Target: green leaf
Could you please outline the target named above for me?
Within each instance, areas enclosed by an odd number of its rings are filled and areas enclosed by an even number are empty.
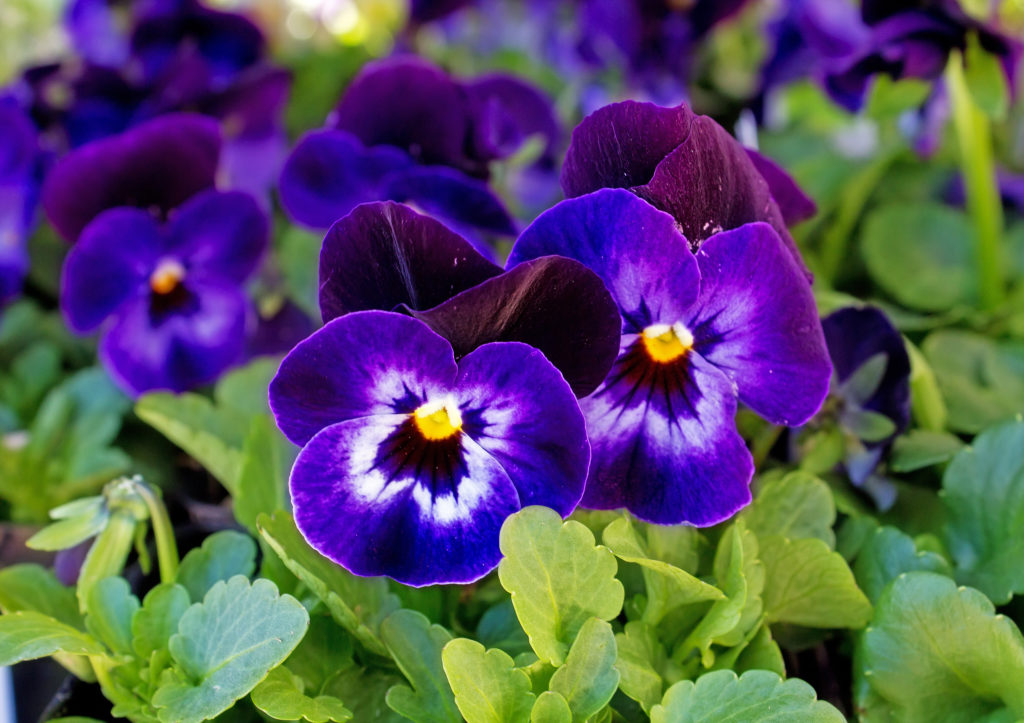
[[[531,650],[529,641],[518,620],[511,600],[505,599],[487,610],[481,618],[476,631],[476,639],[488,648],[499,648],[514,656]]]
[[[167,648],[170,638],[177,632],[180,619],[192,603],[186,589],[180,585],[172,583],[163,583],[151,589],[146,595],[140,608],[131,620],[132,646],[137,656],[143,660],[148,660],[154,651]]]
[[[99,580],[88,592],[86,610],[86,627],[93,636],[100,640],[116,653],[124,655],[131,655],[133,651],[132,640],[132,618],[140,607],[139,601],[132,593],[127,580],[118,576]]]
[[[348,633],[333,621],[329,615],[313,614],[308,631],[301,642],[285,663],[288,669],[302,678],[308,690],[322,691],[326,683],[339,672],[351,666],[353,659],[353,649],[352,640]]]
[[[810,627],[831,628],[862,628],[871,618],[871,604],[856,584],[854,577],[845,560],[819,539],[789,540],[778,535],[760,540],[760,558],[765,567],[764,609],[766,620],[771,623],[782,622]]]
[[[105,527],[109,518],[109,514],[101,498],[90,498],[98,499],[98,503],[78,515],[66,517],[48,525],[34,535],[25,542],[26,546],[33,549],[49,551],[55,551],[73,547],[86,540],[99,534]]]
[[[1007,603],[1014,593],[1024,593],[1024,567],[1020,564],[1024,553],[1024,420],[1017,420],[988,430],[975,438],[971,446],[958,453],[947,469],[943,479],[943,498],[948,511],[947,543],[957,568],[957,579],[984,592],[997,604]]]
[[[682,681],[672,686],[667,692],[661,705],[653,707],[651,718],[652,723],[722,723],[729,721],[748,723],[844,723],[844,716],[827,702],[816,700],[814,689],[806,683],[797,679],[783,681],[777,674],[767,671],[753,670],[738,677],[732,671],[717,671],[705,674],[695,681]]]
[[[620,613],[624,598],[624,586],[615,578],[617,567],[614,556],[607,548],[596,546],[593,534],[583,525],[574,521],[563,522],[555,511],[535,506],[526,508],[510,516],[503,525],[500,536],[500,548],[505,557],[499,565],[499,578],[502,585],[510,594],[518,617],[538,657],[555,665],[561,665],[578,631],[591,616],[609,621]]]
[[[896,80],[884,73],[877,73],[873,77],[867,102],[867,112],[871,117],[881,119],[892,118],[899,115],[905,111],[917,108],[925,102],[932,88],[931,82],[914,78],[908,78]]]
[[[274,719],[291,721],[306,720],[312,723],[325,723],[329,721],[346,721],[352,719],[352,713],[346,709],[340,700],[331,696],[321,696],[311,697],[305,694],[302,680],[283,666],[271,671],[264,680],[253,689],[251,696],[254,705],[263,713]]]
[[[102,645],[88,634],[71,627],[49,616],[33,611],[21,611],[0,616],[0,666],[11,665],[18,662],[40,658],[62,652],[73,655],[105,655],[106,651]]]
[[[887,584],[903,573],[917,570],[928,571],[946,575],[952,574],[949,563],[939,555],[933,552],[918,552],[913,539],[892,527],[880,527],[868,539],[858,555],[854,565],[854,573],[861,588],[872,602],[876,602]]]
[[[977,590],[957,586],[950,578],[927,572],[911,572],[897,578],[880,597],[872,625],[863,633],[859,658],[867,690],[887,709],[890,719],[904,723],[930,723],[934,721],[976,721],[1007,706],[1011,711],[1013,721],[1024,717],[1024,638],[1011,620],[995,613],[992,603]]]
[[[254,573],[257,549],[254,541],[245,534],[230,530],[224,530],[211,535],[204,540],[201,546],[190,551],[182,561],[177,574],[177,582],[187,590],[192,601],[199,602],[216,582],[227,580],[237,575],[249,577]]]
[[[760,538],[779,535],[792,539],[815,538],[822,540],[830,547],[835,546],[835,535],[832,528],[836,518],[836,510],[832,493],[827,484],[815,476],[802,471],[796,471],[762,485],[755,500],[742,515],[747,527]]]
[[[528,720],[536,698],[531,690],[531,682],[528,675],[515,667],[513,659],[501,650],[496,649],[486,650],[480,643],[460,637],[448,643],[441,652],[444,670],[455,696],[455,701],[459,710],[468,723],[524,723]]]
[[[785,666],[781,651],[777,643],[773,640],[770,629],[767,625],[762,625],[745,646],[736,661],[734,668],[735,672],[740,673],[750,670],[767,670],[785,677]]]
[[[919,427],[930,432],[940,432],[945,429],[948,419],[948,410],[935,373],[927,358],[916,345],[904,337],[904,343],[911,362],[910,387],[911,393],[911,409],[913,417]]]
[[[194,603],[179,620],[178,633],[169,640],[169,650],[177,667],[164,671],[158,690],[151,699],[163,722],[199,721],[217,716],[247,694],[296,647],[305,632],[309,618],[303,606],[289,595],[279,596],[276,587],[269,581],[260,579],[251,584],[243,575],[214,584],[201,603]]]
[[[615,667],[617,655],[616,641],[611,626],[605,621],[592,617],[581,628],[568,654],[565,664],[556,670],[549,683],[549,689],[560,694],[569,704],[575,723],[582,723],[607,705],[618,688],[620,674]]]
[[[214,392],[214,399],[217,406],[223,410],[239,414],[241,418],[248,418],[259,415],[266,415],[270,413],[268,397],[268,390],[270,382],[278,370],[279,360],[272,357],[260,357],[228,372],[217,382]],[[239,432],[244,434],[247,430],[243,429]]]
[[[861,248],[869,272],[876,283],[895,299],[909,308],[927,311],[945,311],[959,304],[967,303],[974,295],[972,226],[966,215],[961,211],[942,204],[914,202],[885,205],[877,208],[866,217],[861,238]]]
[[[256,520],[260,513],[271,514],[279,509],[286,509],[288,505],[286,488],[285,457],[284,450],[287,443],[277,430],[270,416],[263,414],[253,418],[242,452],[242,463],[240,469],[236,494],[233,500],[235,518],[254,534],[258,534]]]
[[[206,397],[191,393],[176,395],[168,393],[159,392],[143,395],[136,404],[135,411],[139,418],[154,428],[198,461],[233,495],[237,492],[237,483],[242,461],[241,449],[245,431],[245,422],[222,412]]]
[[[537,698],[531,712],[530,723],[572,723],[572,712],[567,701],[560,695],[552,691],[546,691]]]
[[[260,515],[257,522],[262,536],[290,570],[325,604],[337,623],[347,630],[369,650],[380,655],[387,656],[388,652],[379,634],[380,621],[400,607],[398,598],[389,592],[386,579],[356,577],[321,555],[308,545],[297,529],[290,514],[282,511],[271,516]]]
[[[647,604],[643,617],[645,622],[656,625],[672,607],[708,600],[719,600],[725,597],[719,589],[702,581],[674,565],[652,558],[630,520],[622,517],[609,524],[603,532],[603,543],[621,560],[641,566],[647,591]]]
[[[408,720],[391,710],[385,703],[386,691],[402,679],[395,673],[379,669],[369,670],[361,667],[351,666],[331,678],[320,693],[330,695],[343,701],[345,705],[353,714],[353,721],[372,721],[376,723],[401,723]]]
[[[0,570],[0,608],[5,614],[21,611],[34,611],[53,618],[74,628],[84,629],[84,622],[80,612],[73,588],[66,587],[59,582],[52,571],[38,565],[25,563],[11,566]]]
[[[640,704],[645,711],[649,712],[654,705],[660,702],[663,694],[664,682],[659,671],[665,663],[666,653],[655,628],[639,621],[626,623],[623,633],[615,634],[618,659],[616,665],[621,677],[620,686],[623,693]]]
[[[381,624],[381,634],[388,651],[412,687],[398,684],[387,690],[386,702],[390,708],[416,723],[459,723],[460,719],[453,694],[442,666],[442,649],[452,638],[449,632],[438,625],[433,625],[420,613],[408,610],[398,610],[387,617]]]
[[[964,55],[964,71],[967,88],[976,105],[992,120],[1002,120],[1006,115],[1009,104],[1009,87],[1006,75],[1000,58],[982,47],[977,32],[970,32],[967,36],[967,43]]]
[[[906,473],[949,461],[964,445],[956,436],[943,432],[915,429],[895,440],[889,462],[889,468],[895,472]]]

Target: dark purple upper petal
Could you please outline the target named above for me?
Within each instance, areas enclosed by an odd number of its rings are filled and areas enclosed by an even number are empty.
[[[439,222],[404,205],[391,202],[378,202],[358,206],[350,214],[333,225],[325,238],[320,257],[320,306],[325,322],[349,312],[371,309],[389,311],[402,304],[418,310],[434,307],[455,295],[501,273],[501,269],[485,259],[464,239]]]
[[[794,426],[805,422],[818,411],[827,394],[832,370],[813,296],[802,273],[770,226],[759,222],[714,235],[696,252],[701,275],[701,292],[687,325],[695,338],[694,350],[722,371],[736,384],[740,400],[774,423]]]
[[[129,60],[129,41],[127,24],[130,19],[131,10],[127,4],[115,3],[108,0],[73,0],[65,9],[64,24],[77,53],[88,62],[109,67],[120,67]]]
[[[365,146],[389,145],[402,149],[419,162],[466,168],[465,144],[469,131],[469,118],[465,94],[459,85],[440,69],[416,57],[400,56],[367,64],[350,84],[329,120],[329,126],[354,134]]]
[[[431,309],[409,312],[451,342],[458,360],[486,343],[498,341],[518,341],[539,349],[563,375],[577,396],[589,395],[603,381],[617,354],[621,323],[618,308],[599,277],[576,261],[554,255],[525,262],[506,272],[472,287]]]
[[[49,219],[65,239],[73,242],[89,222],[103,210],[119,206],[135,206],[165,214],[199,191],[214,185],[220,146],[220,136],[216,120],[189,114],[175,114],[154,119],[116,136],[89,143],[63,157],[48,175],[43,190],[43,205]]]
[[[778,163],[758,152],[750,149],[746,149],[747,153],[755,167],[765,180],[768,185],[772,197],[778,205],[784,221],[786,225],[794,225],[813,216],[818,211],[815,202],[799,187],[795,181]]]
[[[304,225],[316,228],[327,228],[361,203],[379,200],[384,197],[382,182],[391,172],[408,167],[412,164],[411,158],[400,150],[388,147],[366,148],[357,138],[346,132],[330,130],[308,133],[298,143],[284,164],[279,186],[282,205],[294,220]]]
[[[560,129],[551,100],[533,86],[512,76],[495,74],[476,78],[463,84],[468,100],[473,119],[472,128],[474,155],[482,159],[504,158],[514,153],[530,136],[539,135],[544,140],[544,156],[553,155],[560,138]]]

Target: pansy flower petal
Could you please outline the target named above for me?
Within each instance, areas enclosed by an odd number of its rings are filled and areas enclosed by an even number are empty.
[[[552,154],[559,140],[560,130],[551,100],[533,86],[515,77],[502,74],[493,74],[476,78],[463,84],[473,116],[473,141],[476,156],[480,158],[504,158],[514,153],[531,136],[541,136],[544,144],[544,155]]]
[[[503,341],[523,342],[540,350],[563,375],[578,397],[593,392],[603,380],[617,355],[621,324],[618,308],[600,278],[579,262],[564,257],[550,256],[524,262],[508,271],[464,291],[434,308],[409,313],[427,324],[452,344],[457,359],[490,342]]]
[[[152,216],[145,211],[129,208],[116,208],[101,213],[83,231],[78,242],[70,251],[65,261],[62,272],[60,303],[65,319],[72,330],[81,333],[89,332],[98,326],[128,300],[135,297],[159,260],[163,246],[161,230]]]
[[[209,190],[194,196],[179,208],[168,225],[168,250],[189,266],[241,284],[255,271],[267,246],[269,226],[266,216],[254,198],[245,192],[224,192]]]
[[[279,427],[292,442],[303,446],[319,431],[342,420],[377,414],[412,413],[431,390],[448,387],[455,379],[457,368],[450,344],[419,321],[403,315],[380,311],[363,311],[333,320],[296,346],[285,358],[270,385],[269,399]]]
[[[43,190],[43,205],[49,219],[65,239],[73,242],[85,226],[103,210],[118,206],[132,206],[166,213],[199,191],[214,185],[220,147],[219,129],[215,120],[191,114],[172,114],[151,120],[116,136],[88,143],[63,157],[48,174]]]
[[[17,185],[0,185],[0,305],[19,293],[29,266],[26,238],[32,215],[26,197],[26,189]]]
[[[832,370],[814,300],[805,278],[771,226],[759,222],[711,236],[696,254],[701,273],[701,292],[689,325],[695,340],[695,349],[736,383],[740,400],[773,423],[793,426],[806,422],[820,407],[827,393]]]
[[[408,415],[371,415],[338,423],[319,432],[300,452],[292,472],[290,484],[297,526],[312,547],[357,575],[387,575],[402,583],[414,586],[441,583],[469,583],[493,569],[501,558],[497,537],[504,519],[521,507],[516,490],[500,464],[464,434],[456,441],[457,449],[441,450],[417,444],[410,436]]]
[[[778,163],[764,155],[751,149],[745,149],[755,167],[767,183],[772,197],[776,201],[786,225],[794,225],[815,215],[817,208],[815,203],[799,186],[796,182]]]
[[[139,295],[122,305],[100,343],[99,354],[106,367],[121,387],[134,396],[157,388],[180,392],[214,381],[224,370],[239,361],[244,350],[247,319],[249,308],[245,295],[237,286],[210,279],[193,279],[189,283],[187,294],[176,301],[181,306],[172,313],[163,313],[155,308],[148,294]]]
[[[517,489],[522,505],[545,505],[566,516],[577,506],[583,492],[590,455],[583,417],[572,392],[559,372],[539,351],[525,344],[505,342],[485,345],[466,356],[459,364],[457,394],[464,421],[463,430],[502,466]]]
[[[734,419],[736,403],[730,381],[722,373],[694,352],[671,364],[654,364],[644,357],[636,335],[623,336],[623,351],[604,386],[581,402],[592,446],[592,460],[582,506],[598,509],[625,508],[641,519],[660,524],[712,525],[729,518],[751,500],[749,484],[753,471],[752,458],[736,430]]]
[[[381,183],[388,174],[411,165],[413,160],[404,152],[392,147],[367,148],[354,136],[343,131],[325,130],[306,134],[298,143],[284,164],[279,183],[281,202],[291,218],[297,222],[313,228],[328,228],[362,202],[378,200],[381,196]]]
[[[602,278],[620,308],[627,330],[638,332],[651,323],[665,322],[670,323],[680,319],[697,298],[700,283],[697,265],[685,238],[681,235],[672,217],[626,191],[617,189],[603,189],[594,193],[561,202],[541,215],[523,233],[514,246],[507,265],[510,269],[524,261],[546,255],[560,255],[578,260]]]
[[[470,243],[439,222],[404,205],[392,202],[376,202],[362,205],[333,225],[325,238],[320,257],[320,306],[325,322],[349,312],[371,309],[389,311],[404,303],[414,309],[426,309],[437,305],[458,293],[501,273],[501,269],[481,256]]]

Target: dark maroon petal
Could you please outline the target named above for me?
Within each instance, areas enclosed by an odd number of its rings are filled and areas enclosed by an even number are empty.
[[[618,353],[621,319],[615,302],[599,277],[577,261],[558,256],[547,256],[522,263],[509,271],[467,290],[430,310],[409,312],[451,343],[458,359],[484,344],[496,341],[519,341],[539,349],[563,375],[578,397],[586,396],[600,386]]]
[[[501,269],[481,256],[470,243],[434,219],[417,213],[407,206],[392,202],[374,202],[356,207],[350,214],[333,225],[325,238],[320,257],[320,304],[324,322],[354,311],[375,309],[389,311],[402,304],[418,310],[433,307],[461,292],[501,273]]]
[[[192,114],[173,114],[153,119],[119,135],[89,143],[63,157],[48,175],[43,190],[43,206],[49,219],[65,239],[73,242],[87,223],[103,210],[120,206],[131,206],[154,210],[163,215],[199,191],[214,185],[221,142],[216,120]]]
[[[794,225],[813,216],[817,210],[815,202],[800,188],[792,177],[775,161],[754,150],[747,149],[747,154],[768,185],[772,197],[779,207],[785,223],[790,226]]]
[[[605,188],[629,188],[647,184],[664,158],[687,139],[695,115],[685,106],[666,108],[649,103],[626,101],[605,106],[585,118],[574,130],[561,175],[562,187],[567,197],[574,197]]]
[[[422,60],[412,57],[397,57],[367,64],[349,86],[331,117],[329,125],[353,134],[367,146],[390,145],[406,151],[418,161],[460,167],[467,165],[464,151],[469,128],[467,101],[463,90],[442,70]]]

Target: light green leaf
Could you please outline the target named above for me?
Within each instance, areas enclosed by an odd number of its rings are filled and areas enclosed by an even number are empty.
[[[899,576],[881,596],[872,625],[863,633],[859,661],[869,691],[860,691],[860,698],[870,693],[887,706],[893,720],[903,723],[972,722],[1008,707],[1014,720],[1024,718],[1024,638],[1011,620],[995,613],[992,603],[977,590],[957,586],[950,578],[927,572],[912,572]]]
[[[390,708],[416,723],[459,723],[460,719],[453,694],[442,666],[442,649],[452,638],[449,632],[438,625],[433,625],[420,613],[408,610],[398,610],[390,615],[381,623],[380,632],[388,651],[412,687],[398,684],[387,690],[386,702]]]
[[[789,540],[778,535],[760,540],[760,557],[765,567],[764,609],[766,620],[771,623],[782,622],[810,627],[833,628],[859,628],[866,625],[871,616],[871,604],[856,584],[854,577],[845,560],[819,539]]]
[[[738,677],[732,671],[717,671],[705,674],[695,681],[682,681],[672,686],[667,692],[661,705],[653,707],[651,718],[652,723],[724,723],[728,721],[747,723],[846,723],[843,715],[827,702],[816,700],[814,689],[806,683],[797,679],[783,681],[777,674],[767,671],[753,670]]]
[[[321,696],[311,697],[305,694],[302,679],[290,672],[284,665],[271,671],[267,676],[251,693],[252,702],[260,711],[274,719],[291,721],[306,720],[312,723],[325,723],[329,721],[346,721],[352,719],[352,713],[346,709],[339,699],[329,696]]]
[[[225,581],[237,575],[249,577],[254,573],[257,549],[254,541],[245,534],[230,530],[224,530],[211,535],[204,540],[201,546],[190,551],[182,561],[177,574],[177,582],[187,590],[192,601],[199,602],[216,582]]]
[[[767,670],[785,677],[785,666],[781,651],[777,643],[773,640],[770,629],[767,625],[762,625],[743,649],[736,661],[734,669],[738,674],[751,670]]]
[[[131,620],[132,646],[137,656],[143,660],[148,660],[154,651],[167,648],[171,636],[177,632],[180,619],[191,604],[189,595],[185,588],[180,585],[171,583],[163,583],[151,589],[146,595],[140,608]]]
[[[615,634],[618,659],[616,665],[621,677],[620,686],[623,693],[639,703],[645,711],[649,712],[654,705],[660,702],[663,694],[664,681],[659,671],[665,662],[666,652],[659,639],[656,629],[639,621],[626,623],[623,633]]]
[[[161,721],[183,723],[215,717],[246,695],[275,667],[287,657],[300,641],[308,625],[308,613],[298,601],[287,595],[279,596],[276,588],[271,582],[261,579],[251,584],[244,576],[238,575],[225,582],[217,582],[208,592],[202,602],[193,604],[179,620],[178,633],[169,640],[169,649],[176,666],[164,672],[151,704],[158,708]]]
[[[192,393],[176,395],[162,392],[145,394],[136,404],[135,411],[139,418],[154,428],[198,461],[233,495],[237,492],[237,482],[242,460],[241,450],[246,422],[224,413],[205,397]]]
[[[104,647],[91,636],[44,614],[32,611],[21,611],[0,616],[0,666],[11,665],[18,662],[40,658],[62,652],[73,655],[106,655]]]
[[[270,415],[262,414],[253,418],[242,452],[242,458],[236,494],[233,499],[235,518],[254,534],[258,534],[256,520],[260,513],[272,514],[277,510],[287,508],[286,476],[284,459],[287,442],[277,430]]]
[[[14,565],[0,570],[0,608],[5,614],[20,611],[34,611],[53,618],[74,628],[84,629],[84,622],[80,612],[73,588],[66,587],[59,582],[52,571],[38,565],[25,563]]]
[[[948,410],[934,370],[923,352],[910,340],[904,337],[904,342],[911,364],[910,384],[911,396],[911,408],[913,419],[921,429],[931,432],[942,432],[946,427],[948,419]]]
[[[700,556],[702,545],[707,545],[696,528],[687,524],[671,525],[651,525],[645,525],[646,530],[647,550],[652,559],[660,560],[692,574],[696,573],[700,564]]]
[[[561,665],[582,624],[592,616],[609,621],[621,611],[625,589],[615,577],[617,566],[614,556],[607,548],[596,546],[593,535],[583,524],[573,521],[563,522],[555,511],[542,507],[528,507],[508,517],[500,533],[500,548],[505,557],[499,565],[499,578],[503,587],[510,593],[518,617],[538,657],[555,665]]]
[[[883,73],[878,73],[873,76],[867,103],[867,114],[874,118],[885,119],[897,116],[905,111],[919,107],[925,102],[931,90],[932,84],[928,81],[915,78],[908,78],[896,80]]]
[[[943,432],[915,429],[895,439],[889,461],[889,467],[892,471],[902,473],[909,472],[949,461],[964,445],[956,436]]]
[[[836,516],[836,511],[832,493],[827,484],[815,476],[802,471],[794,471],[779,479],[768,482],[761,487],[754,502],[742,515],[747,527],[760,538],[778,535],[792,539],[815,538],[822,540],[830,547],[835,547],[835,535],[832,529]]]
[[[947,469],[943,479],[943,498],[948,511],[947,543],[957,568],[957,579],[984,592],[997,604],[1007,603],[1013,594],[1024,592],[1024,505],[1024,420],[1020,419],[988,430],[977,437],[970,447],[958,453]]]
[[[285,564],[327,607],[336,621],[372,652],[385,656],[389,653],[379,635],[380,621],[400,607],[399,599],[389,592],[386,579],[356,577],[321,555],[308,545],[297,529],[290,514],[282,511],[271,516],[259,515],[258,526],[263,537]]]
[[[49,551],[55,551],[73,547],[86,540],[99,534],[105,527],[109,518],[109,514],[102,502],[98,505],[78,515],[66,517],[48,525],[34,535],[25,542],[26,546],[33,549]]]
[[[581,628],[569,652],[564,665],[556,670],[549,683],[549,689],[560,694],[569,704],[575,723],[582,723],[608,704],[618,687],[620,675],[615,666],[617,655],[615,636],[608,622],[591,617]]]
[[[964,75],[967,87],[974,102],[989,118],[997,121],[1005,118],[1009,104],[1009,84],[1000,58],[996,55],[988,52],[981,44],[977,32],[969,32],[967,36],[967,43],[964,55]]]
[[[221,409],[236,413],[245,418],[269,414],[268,389],[271,380],[278,370],[279,360],[272,357],[260,357],[228,372],[217,382],[214,392],[215,403]],[[239,430],[244,434],[246,430]]]
[[[139,600],[132,594],[128,581],[118,575],[99,580],[88,592],[86,610],[86,627],[93,636],[103,642],[114,652],[123,655],[131,655],[133,651],[132,642],[132,618],[140,607]]]
[[[957,305],[969,302],[975,293],[973,273],[973,231],[967,216],[961,211],[942,204],[915,202],[879,206],[866,217],[861,238],[861,248],[870,276],[892,297],[909,308],[925,311],[945,311]]]
[[[529,720],[535,697],[531,690],[531,682],[528,675],[515,667],[513,659],[501,650],[496,649],[486,650],[480,643],[460,637],[448,643],[441,652],[444,670],[455,696],[455,701],[459,710],[468,723],[524,723]]]
[[[860,551],[854,564],[854,573],[861,588],[872,602],[876,602],[884,589],[890,582],[902,573],[918,570],[928,571],[946,575],[952,574],[949,563],[939,555],[933,552],[918,552],[913,539],[892,527],[882,527],[875,530]]]
[[[531,712],[530,723],[572,723],[572,712],[567,701],[560,695],[552,691],[546,691],[537,698]]]

